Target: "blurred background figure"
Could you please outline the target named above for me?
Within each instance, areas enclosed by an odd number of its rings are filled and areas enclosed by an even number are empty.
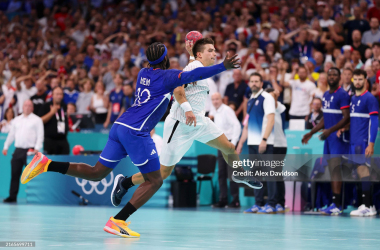
[[[23,105],[22,114],[13,119],[11,123],[11,127],[3,148],[3,155],[7,155],[9,146],[15,141],[15,146],[16,148],[12,156],[11,164],[12,168],[11,183],[9,197],[3,200],[6,202],[16,202],[23,167],[26,166],[27,154],[29,152],[33,153],[41,151],[44,137],[44,131],[42,119],[33,113],[33,104],[31,100],[26,100]]]

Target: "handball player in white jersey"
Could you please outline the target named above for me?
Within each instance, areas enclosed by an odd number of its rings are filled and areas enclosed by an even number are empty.
[[[233,161],[238,161],[239,157],[235,150],[235,146],[231,143],[219,128],[206,116],[204,110],[207,97],[208,99],[209,89],[207,79],[196,81],[196,84],[188,84],[176,88],[173,92],[175,99],[169,114],[166,119],[164,125],[163,145],[160,157],[161,171],[162,178],[165,179],[170,175],[175,166],[189,149],[194,141],[197,140],[221,151],[225,160],[229,166],[233,166]],[[197,40],[191,50],[191,44],[187,43],[186,48],[191,56],[192,61],[185,67],[184,71],[190,71],[196,68],[214,65],[216,57],[216,54],[213,40],[209,38],[204,38]],[[252,188],[258,189],[262,188],[262,183],[251,176],[233,175],[232,180],[238,183],[243,183]],[[145,181],[141,173],[137,173],[131,177],[127,177],[128,187],[129,188],[135,185],[141,184]],[[233,169],[239,172],[245,171],[241,166]]]

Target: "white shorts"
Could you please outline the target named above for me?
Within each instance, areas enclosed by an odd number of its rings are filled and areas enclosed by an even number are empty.
[[[206,143],[217,138],[223,134],[223,133],[208,117],[204,117],[203,125],[191,126],[186,125],[186,124],[174,119],[170,116],[165,119],[164,128],[163,138],[164,142],[161,153],[160,158],[160,163],[163,165],[168,167],[177,164],[185,154],[190,148],[194,140],[204,143]]]

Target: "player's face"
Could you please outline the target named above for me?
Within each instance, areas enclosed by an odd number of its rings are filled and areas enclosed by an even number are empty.
[[[362,90],[365,85],[365,80],[364,75],[354,75],[353,78],[353,83],[355,87],[355,89],[360,91],[361,90]]]
[[[328,71],[328,75],[327,77],[328,83],[330,86],[334,86],[338,84],[339,84],[340,78],[339,74],[336,69],[331,69]]]
[[[263,82],[261,82],[259,77],[257,76],[251,76],[250,79],[249,83],[249,87],[250,87],[253,93],[257,93],[262,88],[263,84]]]
[[[201,57],[200,58],[205,66],[209,66],[214,65],[216,57],[216,53],[214,45],[210,44],[206,44],[205,47],[204,51],[201,53]]]

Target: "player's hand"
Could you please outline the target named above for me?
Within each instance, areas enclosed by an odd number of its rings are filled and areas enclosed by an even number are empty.
[[[243,146],[241,143],[238,143],[238,145],[236,149],[237,154],[241,154]]]
[[[263,140],[262,140],[259,146],[259,153],[261,154],[265,152],[267,148],[267,142]]]
[[[229,56],[229,52],[227,52],[227,54],[223,62],[224,65],[227,70],[230,69],[235,69],[240,67],[240,60],[237,56],[237,54],[235,54],[235,55],[231,57]]]
[[[327,139],[331,133],[330,130],[326,129],[324,130],[323,130],[322,134],[319,135],[319,139],[323,141]]]
[[[365,151],[365,156],[368,157],[372,156],[374,152],[374,144],[372,143],[370,143],[367,147]]]
[[[7,151],[9,150],[3,150],[2,152],[5,157],[7,155]]]
[[[185,112],[186,120],[186,125],[192,126],[194,123],[194,128],[196,125],[196,118],[193,112],[191,111],[187,111],[189,112]]]
[[[302,144],[308,144],[308,141],[311,139],[312,135],[311,133],[308,133],[304,135],[302,139]]]
[[[341,135],[345,130],[345,128],[342,128],[338,130],[336,134],[339,139]]]
[[[190,56],[194,56],[192,51],[193,45],[194,45],[192,40],[189,40],[185,42],[185,47],[187,51],[190,55]]]

